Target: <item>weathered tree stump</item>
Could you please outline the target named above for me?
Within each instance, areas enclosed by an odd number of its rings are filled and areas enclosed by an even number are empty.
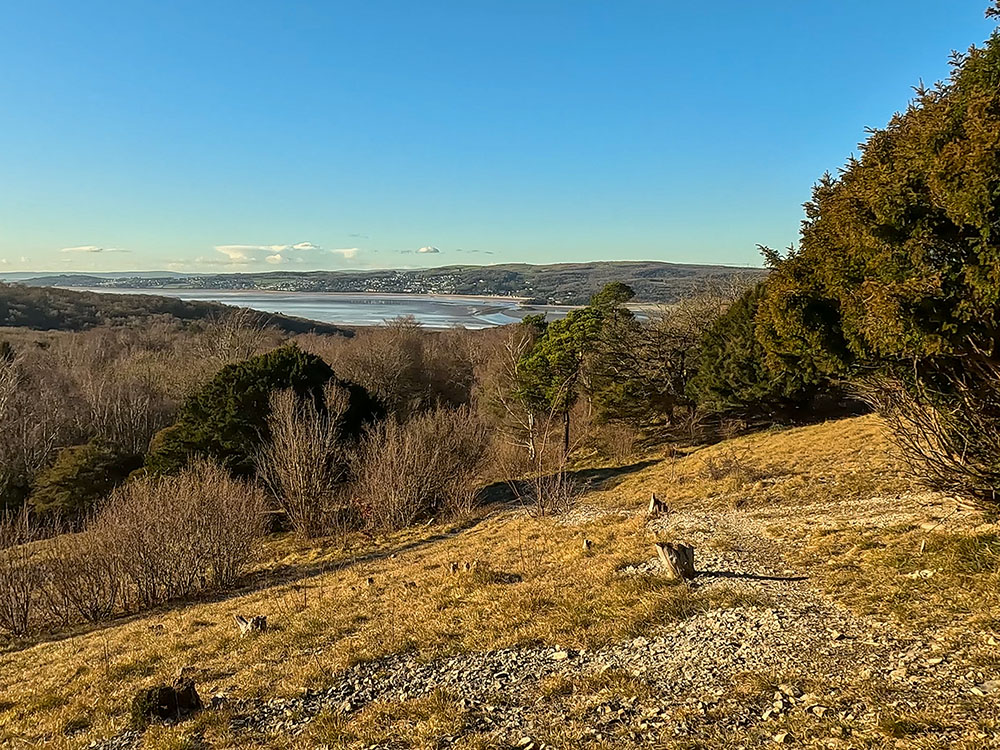
[[[692,580],[696,575],[694,564],[694,547],[686,544],[656,543],[657,554],[665,570],[675,579]]]
[[[652,517],[669,514],[669,509],[666,502],[656,497],[655,493],[652,493],[651,496],[648,509],[648,515]]]
[[[588,539],[583,539],[583,550],[586,554],[586,552],[590,552],[593,546],[592,540]]]
[[[192,680],[180,678],[171,685],[162,685],[142,690],[133,699],[131,710],[132,723],[137,728],[144,727],[154,720],[178,720],[201,709],[203,705]]]
[[[452,575],[459,573],[459,562],[451,562],[449,568]]]
[[[234,615],[234,619],[239,629],[241,637],[245,637],[251,634],[264,632],[266,629],[266,617],[258,615],[247,618],[240,615]]]

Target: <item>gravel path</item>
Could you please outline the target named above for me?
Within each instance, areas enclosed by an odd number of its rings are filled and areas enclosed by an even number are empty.
[[[640,745],[699,737],[710,724],[713,732],[736,732],[752,726],[764,726],[791,712],[852,725],[856,731],[875,725],[886,707],[958,703],[1000,692],[1000,685],[968,667],[962,653],[947,648],[938,634],[907,632],[852,613],[824,597],[805,571],[791,568],[767,534],[767,527],[792,513],[786,506],[779,511],[739,512],[684,511],[650,523],[658,533],[695,544],[699,575],[694,585],[706,592],[724,588],[737,604],[731,608],[711,609],[642,637],[595,651],[574,651],[557,648],[509,648],[425,661],[409,653],[355,666],[333,678],[328,688],[291,698],[227,702],[235,734],[250,743],[271,733],[297,737],[320,712],[351,714],[376,701],[405,701],[440,691],[459,698],[467,718],[463,730],[485,734],[495,744],[526,748],[554,722],[550,702],[539,699],[542,684],[559,676],[573,682],[609,672],[636,676],[650,687],[649,698],[606,698],[583,707],[592,738],[613,737]],[[774,691],[767,688],[749,696],[732,688],[750,674],[781,681],[791,674],[826,687],[822,694],[809,694],[792,678]],[[853,515],[832,508],[829,520],[849,518],[872,525],[899,523],[899,514],[866,515],[858,509]],[[848,687],[859,682],[880,685],[889,704],[871,705]],[[122,748],[137,746],[138,735],[127,733],[93,747]],[[660,567],[655,559],[621,570],[622,575],[657,573]],[[576,510],[571,522],[587,521],[587,508]],[[439,746],[446,747],[457,738],[443,737]],[[823,524],[813,507],[811,521]]]

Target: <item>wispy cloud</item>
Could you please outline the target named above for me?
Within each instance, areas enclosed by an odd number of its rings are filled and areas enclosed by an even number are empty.
[[[319,264],[335,256],[347,260],[356,258],[360,248],[342,248],[328,249],[311,242],[300,242],[292,244],[254,245],[244,244],[215,245],[215,250],[226,258],[224,260],[219,258],[207,259],[207,264],[249,266],[258,264],[283,265],[292,263],[301,264],[309,262]]]
[[[66,253],[82,253],[86,254],[109,253],[127,253],[131,251],[119,248],[106,248],[101,246],[89,245],[85,245],[83,246],[78,246],[62,248],[59,252]]]

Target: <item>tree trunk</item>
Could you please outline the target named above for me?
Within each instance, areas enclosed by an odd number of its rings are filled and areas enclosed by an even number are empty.
[[[528,426],[528,441],[527,446],[530,460],[534,461],[536,456],[535,437],[535,418],[533,412],[528,412],[527,418]]]
[[[563,448],[563,454],[564,458],[568,458],[570,447],[570,415],[568,409],[564,414],[564,425]]]

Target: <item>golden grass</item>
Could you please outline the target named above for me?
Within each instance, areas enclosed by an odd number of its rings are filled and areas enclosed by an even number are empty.
[[[129,701],[139,688],[171,680],[182,666],[192,668],[203,699],[219,691],[237,698],[288,696],[326,685],[338,670],[392,653],[415,652],[424,657],[524,644],[593,648],[644,633],[709,608],[749,603],[723,585],[695,591],[652,576],[622,576],[619,568],[651,558],[652,540],[640,512],[654,491],[673,508],[750,514],[827,584],[832,595],[863,611],[910,618],[926,601],[945,618],[951,614],[974,628],[996,627],[998,573],[989,532],[932,534],[919,561],[912,555],[927,533],[906,524],[885,535],[856,514],[882,512],[870,499],[912,491],[891,458],[878,419],[868,417],[742,437],[626,472],[585,494],[584,503],[609,512],[577,525],[508,509],[452,527],[425,527],[374,540],[358,536],[345,545],[304,544],[288,536],[269,540],[264,562],[245,589],[220,600],[184,604],[10,648],[0,655],[0,742],[77,748],[126,727]],[[325,714],[308,727],[307,741],[334,747],[393,740],[407,747],[434,747],[434,737],[459,733],[464,715],[454,696],[440,693],[398,705],[373,704],[349,718]],[[573,707],[611,692],[641,694],[645,685],[629,676],[611,674],[567,685],[554,678],[540,686],[540,700],[566,702],[566,726],[553,725],[549,741],[560,747],[586,718]],[[224,712],[206,712],[177,727],[154,727],[146,736],[146,747],[186,748],[199,736],[214,747],[237,746]],[[268,632],[241,641],[231,618],[236,614],[268,616]],[[895,574],[925,567],[942,569],[929,579],[916,580]],[[479,747],[484,740],[473,733],[456,747]],[[295,747],[295,740],[275,737],[272,747]],[[610,738],[605,746],[630,746],[628,737]],[[451,563],[479,563],[452,575]],[[887,725],[882,739],[911,725]],[[976,596],[993,608],[974,607]],[[927,724],[928,718],[893,719]],[[584,537],[594,542],[589,552],[583,549]]]

